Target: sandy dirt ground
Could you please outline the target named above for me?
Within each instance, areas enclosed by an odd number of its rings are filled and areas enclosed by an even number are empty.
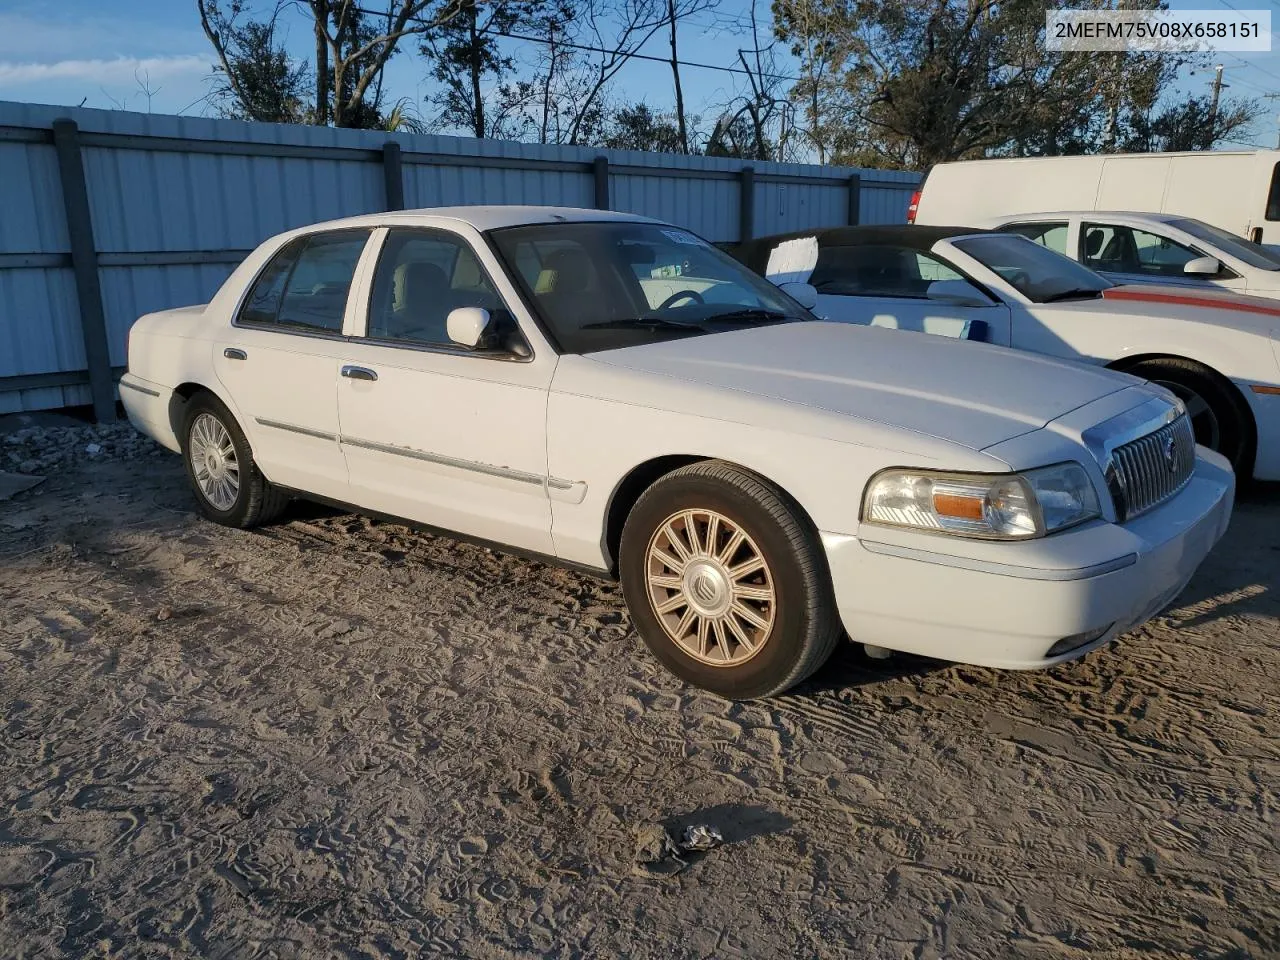
[[[161,956],[266,957],[1115,957],[1280,957],[1280,493],[1271,490],[1240,504],[1231,531],[1179,601],[1159,619],[1077,663],[1022,675],[904,658],[877,663],[847,643],[814,682],[781,699],[736,705],[685,687],[661,670],[630,629],[616,585],[304,504],[261,532],[230,531],[197,519],[176,457],[77,459],[0,511],[0,957]],[[654,876],[635,865],[635,831],[652,824],[716,823],[727,841],[674,876]]]

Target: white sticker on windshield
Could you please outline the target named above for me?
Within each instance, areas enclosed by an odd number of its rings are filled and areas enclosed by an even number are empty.
[[[700,246],[704,244],[699,238],[689,233],[677,230],[661,230],[663,234],[676,243],[686,245]]]
[[[818,256],[818,242],[816,237],[805,237],[785,241],[779,244],[771,251],[766,268],[766,277],[777,286],[786,283],[803,283],[807,282],[817,264]]]

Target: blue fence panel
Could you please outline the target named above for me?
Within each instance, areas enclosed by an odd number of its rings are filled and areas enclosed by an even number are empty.
[[[58,163],[50,131],[56,118],[75,121],[89,201],[110,364],[123,367],[129,324],[145,312],[207,301],[244,253],[278,232],[301,225],[386,209],[389,196],[383,145],[400,145],[402,199],[408,208],[485,203],[593,207],[597,196],[595,158],[607,158],[609,207],[674,222],[717,242],[741,238],[743,168],[751,167],[756,177],[751,202],[754,235],[846,224],[850,213],[849,177],[861,174],[860,220],[867,223],[902,222],[917,174],[444,137],[268,124],[0,102],[0,412],[65,406],[88,402],[86,357]]]

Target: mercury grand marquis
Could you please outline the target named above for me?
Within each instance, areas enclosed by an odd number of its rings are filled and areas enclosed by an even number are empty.
[[[1174,394],[1129,375],[990,346],[817,320],[787,294],[686,230],[639,217],[591,210],[496,206],[391,212],[314,225],[268,239],[237,267],[209,304],[149,313],[132,327],[121,397],[135,426],[181,456],[200,511],[214,522],[243,528],[269,522],[296,496],[333,503],[619,578],[636,631],[658,659],[684,680],[735,699],[776,695],[818,670],[843,634],[869,646],[1000,668],[1040,668],[1082,655],[1150,618],[1179,593],[1229,523],[1234,477],[1224,458],[1195,444],[1186,411]]]

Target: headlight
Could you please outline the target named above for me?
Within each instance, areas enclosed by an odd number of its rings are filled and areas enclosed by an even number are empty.
[[[1037,537],[1092,519],[1100,515],[1098,496],[1090,479],[1081,464],[1070,462],[1015,474],[955,474],[894,468],[874,476],[865,493],[862,516],[865,521],[962,536],[992,539],[1024,539]]]

